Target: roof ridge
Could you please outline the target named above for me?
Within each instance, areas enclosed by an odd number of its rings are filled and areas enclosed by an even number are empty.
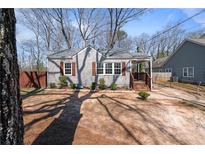
[[[54,52],[54,53],[47,55],[50,56],[61,53],[67,50],[70,50],[68,49],[64,49],[57,52]]]

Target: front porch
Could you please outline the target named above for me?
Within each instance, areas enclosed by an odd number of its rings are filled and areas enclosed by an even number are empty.
[[[151,91],[152,89],[152,62],[151,57],[146,59],[142,59],[132,60],[131,63],[130,80],[130,88],[136,90]]]

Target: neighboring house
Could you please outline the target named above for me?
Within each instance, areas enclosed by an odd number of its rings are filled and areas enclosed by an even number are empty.
[[[198,83],[200,82],[205,83],[205,39],[185,39],[173,54],[168,57],[163,58],[159,59],[154,62],[153,63],[153,72],[171,72],[174,77],[178,78],[179,81],[186,82]]]
[[[89,46],[83,49],[69,49],[57,52],[49,55],[48,58],[48,66],[47,79],[48,85],[51,83],[59,84],[59,78],[62,74],[68,77],[68,83],[74,83],[78,85],[78,87],[90,87],[93,81],[94,82],[98,83],[100,78],[104,78],[106,86],[110,86],[112,83],[116,83],[120,87],[126,87],[128,88],[133,87],[134,82],[134,78],[131,77],[132,67],[132,62],[138,62],[147,61],[150,65],[150,69],[149,76],[151,76],[151,57],[147,55],[136,53],[132,53],[128,50],[122,49],[113,49],[108,51],[104,50],[97,50]],[[145,79],[148,80],[143,82],[151,87],[151,80]]]
[[[165,69],[163,68],[164,64],[168,58],[169,57],[162,57],[164,58],[159,58],[154,61],[153,60],[152,71],[155,72],[165,72]]]

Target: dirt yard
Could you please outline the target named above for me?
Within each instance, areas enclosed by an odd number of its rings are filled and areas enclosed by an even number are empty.
[[[41,91],[29,97],[24,97],[23,103],[25,128],[25,144],[205,144],[205,98],[182,91],[169,88],[162,88],[156,87],[147,101],[140,100],[136,92],[103,93],[75,92],[71,92],[64,90],[49,90]]]

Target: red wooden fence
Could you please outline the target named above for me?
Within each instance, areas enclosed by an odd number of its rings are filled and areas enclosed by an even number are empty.
[[[20,75],[19,82],[21,88],[32,88],[30,87],[39,88],[44,88],[48,85],[46,84],[47,82],[47,77],[46,73],[47,75],[46,71],[41,72],[33,71],[20,71]]]

